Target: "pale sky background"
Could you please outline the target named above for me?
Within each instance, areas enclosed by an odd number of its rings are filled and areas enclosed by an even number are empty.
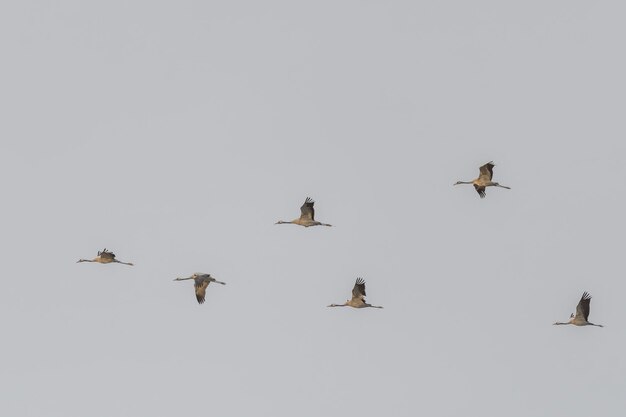
[[[581,1],[222,1],[75,1],[3,1],[0,6],[1,206],[0,263],[0,416],[233,416],[557,416],[623,416],[626,409],[626,283],[623,270],[626,163],[625,3]],[[451,187],[455,181],[476,178],[480,164],[495,161],[495,179],[513,190],[489,189],[483,201],[470,186]],[[328,309],[325,305],[346,301],[357,275],[367,280],[368,301],[386,309]],[[317,218],[336,227],[307,229],[273,222],[296,218],[306,195],[316,199]],[[585,289],[593,295],[590,320],[606,328],[550,325],[568,318]],[[172,282],[172,278],[207,271],[229,285],[208,287],[206,304],[197,305],[191,282]],[[93,258],[104,246],[137,266],[76,264],[79,258]]]

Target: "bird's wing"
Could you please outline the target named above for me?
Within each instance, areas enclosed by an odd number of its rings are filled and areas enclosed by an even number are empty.
[[[194,280],[194,284],[196,296],[198,303],[201,304],[205,302],[205,298],[206,290],[210,282],[209,280],[202,278],[197,278]]]
[[[105,249],[104,250],[98,253],[101,258],[112,259],[116,258],[115,257],[115,254]]]
[[[358,298],[362,299],[366,296],[365,285],[365,281],[361,278],[357,278],[354,286],[352,292],[353,298]]]
[[[485,188],[484,186],[481,186],[474,184],[474,187],[475,189],[478,193],[481,198],[485,198],[486,195]]]
[[[591,296],[586,292],[584,292],[577,306],[576,311],[576,318],[584,318],[585,321],[588,321],[588,318],[590,310],[590,306]]]
[[[495,166],[492,161],[491,161],[480,167],[480,173],[479,178],[483,178],[488,181],[491,181],[493,176],[493,167]]]
[[[309,197],[307,197],[304,203],[301,207],[301,214],[300,219],[305,220],[305,219],[309,220],[314,221],[314,200],[313,200]]]

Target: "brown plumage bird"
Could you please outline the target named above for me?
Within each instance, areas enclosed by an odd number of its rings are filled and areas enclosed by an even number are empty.
[[[297,219],[290,221],[284,221],[280,220],[274,224],[295,224],[306,227],[315,226],[326,226],[330,227],[332,225],[319,222],[315,220],[314,200],[309,197],[307,197],[304,203],[301,207],[301,216]]]
[[[338,307],[349,306],[355,308],[364,308],[368,307],[377,308],[384,308],[381,306],[375,306],[368,303],[365,300],[366,293],[365,288],[365,281],[361,278],[357,278],[354,286],[352,292],[352,299],[348,300],[343,304],[332,304],[327,307]]]
[[[79,259],[76,263],[85,262],[95,262],[104,264],[113,263],[118,263],[133,266],[133,263],[119,261],[119,260],[115,259],[115,254],[109,251],[108,252],[106,248],[102,251],[98,251],[98,256],[92,259]]]
[[[479,177],[471,181],[463,182],[465,181],[458,181],[452,185],[467,184],[472,184],[479,195],[483,199],[486,195],[485,187],[493,186],[503,188],[510,189],[510,187],[500,185],[499,183],[492,181],[494,165],[492,161],[480,167],[480,173]]]
[[[588,317],[590,312],[590,302],[592,297],[586,292],[584,292],[576,308],[576,314],[572,313],[568,322],[555,322],[554,325],[565,325],[572,324],[578,326],[585,326],[589,325],[593,326],[602,327],[604,325],[594,324],[588,321]]]
[[[205,302],[206,290],[208,286],[212,281],[219,284],[226,285],[226,283],[217,280],[213,278],[210,274],[202,273],[193,273],[191,277],[177,278],[173,281],[180,281],[194,279],[194,285],[196,297],[199,304],[203,304]]]

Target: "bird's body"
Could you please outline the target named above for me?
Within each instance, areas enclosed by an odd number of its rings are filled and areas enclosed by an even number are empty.
[[[578,326],[592,326],[603,327],[603,325],[595,324],[588,321],[588,317],[590,312],[590,302],[592,297],[586,292],[584,292],[578,304],[576,309],[576,313],[571,313],[569,322],[555,322],[554,325],[565,325],[572,324]]]
[[[115,259],[115,254],[109,251],[108,252],[106,248],[102,251],[98,251],[98,256],[92,259],[79,259],[76,263],[85,262],[94,262],[104,264],[114,263],[118,263],[133,266],[133,263],[119,261],[119,260]]]
[[[493,162],[489,162],[484,165],[480,167],[480,173],[479,177],[471,181],[459,181],[453,185],[466,184],[472,184],[479,195],[483,199],[486,195],[485,191],[486,187],[493,186],[503,188],[510,189],[510,187],[500,185],[499,183],[492,181],[493,175],[493,167],[495,166]]]
[[[377,308],[384,308],[381,306],[375,306],[370,304],[365,301],[366,292],[365,291],[365,281],[361,278],[357,278],[354,286],[352,292],[352,298],[348,300],[343,304],[332,304],[327,307],[342,307],[347,306],[355,308],[364,308],[368,307]]]
[[[196,297],[199,304],[205,303],[206,289],[211,282],[220,283],[218,284],[226,285],[226,283],[217,280],[213,278],[210,274],[202,273],[193,273],[191,277],[177,278],[173,281],[178,281],[194,279],[194,285]]]
[[[315,201],[308,197],[307,197],[304,203],[301,207],[301,216],[297,219],[290,221],[284,221],[280,220],[274,224],[294,224],[306,227],[315,226],[326,226],[331,227],[332,225],[319,222],[315,220],[314,216],[315,214],[314,205]]]

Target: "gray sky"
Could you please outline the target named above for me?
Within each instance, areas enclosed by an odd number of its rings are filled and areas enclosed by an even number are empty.
[[[623,264],[626,95],[623,2],[560,1],[303,2],[7,1],[0,4],[1,207],[0,354],[0,414],[10,416],[337,416],[353,413],[362,416],[621,416],[626,408],[626,345]],[[476,178],[479,164],[495,161],[495,179],[513,190],[489,189],[483,201],[470,186],[451,187],[455,181]],[[584,289],[594,295],[590,319],[606,328],[553,327],[551,323],[568,319]],[[368,300],[385,310],[326,309],[326,305],[346,300],[357,275],[367,280]],[[307,229],[273,222],[295,218],[306,195],[316,199],[317,218],[337,227]],[[191,283],[171,280],[196,271],[209,272],[229,285],[209,287],[206,305],[196,304]],[[137,266],[75,264],[106,247]]]

